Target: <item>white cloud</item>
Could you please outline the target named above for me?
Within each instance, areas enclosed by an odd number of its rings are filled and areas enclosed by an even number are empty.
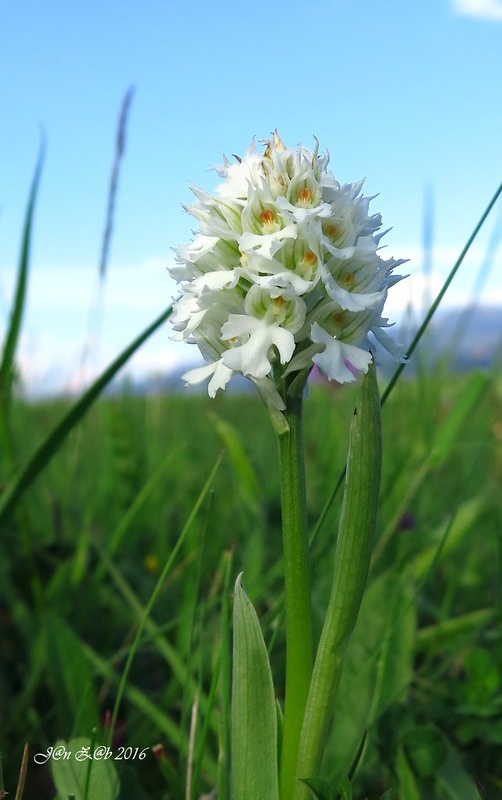
[[[502,21],[502,0],[453,0],[453,5],[456,12],[460,14],[486,19]]]

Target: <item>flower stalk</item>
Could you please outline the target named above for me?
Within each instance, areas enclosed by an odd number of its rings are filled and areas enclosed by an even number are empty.
[[[313,664],[313,653],[306,497],[305,466],[302,423],[303,400],[301,396],[286,395],[286,407],[284,415],[288,425],[278,435],[280,468],[284,569],[286,620],[286,687],[280,777],[281,798],[287,798],[291,796],[295,780],[298,749],[305,707],[309,690]]]

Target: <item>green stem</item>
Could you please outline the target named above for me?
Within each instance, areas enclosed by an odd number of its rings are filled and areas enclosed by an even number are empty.
[[[287,424],[278,434],[280,464],[286,619],[286,687],[280,779],[281,799],[287,800],[291,799],[296,776],[296,766],[299,742],[312,671],[313,655],[309,563],[307,527],[305,470],[302,427],[302,397],[286,396],[286,409],[284,413]]]

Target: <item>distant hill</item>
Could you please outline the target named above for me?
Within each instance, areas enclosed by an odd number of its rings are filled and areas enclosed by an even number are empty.
[[[489,368],[502,353],[502,307],[483,305],[443,311],[438,311],[419,346],[420,356],[426,363],[434,364],[440,359],[446,359],[455,370],[469,370],[475,368]],[[395,337],[406,344],[410,342],[414,333],[401,328]]]

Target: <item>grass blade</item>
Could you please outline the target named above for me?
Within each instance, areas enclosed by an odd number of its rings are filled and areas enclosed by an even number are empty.
[[[488,204],[447,277],[443,285],[435,299],[431,305],[423,321],[415,335],[406,353],[406,359],[410,358],[425,332],[431,320],[470,248],[487,218],[492,209],[502,193],[502,182]],[[397,368],[382,395],[381,401],[383,405],[390,394],[405,366],[405,363],[401,363]]]
[[[14,800],[22,800],[27,772],[28,768],[28,760],[29,756],[28,745],[27,743],[24,748],[18,783],[15,798]]]
[[[218,797],[222,800],[230,800],[230,748],[231,726],[231,645],[230,639],[231,621],[230,596],[230,574],[233,557],[232,551],[227,551],[223,554],[222,561],[223,582],[222,595],[221,620],[221,657],[220,680],[220,703],[221,707],[220,730],[220,750],[218,760]]]
[[[170,316],[172,309],[172,304],[123,351],[66,413],[42,442],[35,449],[25,462],[4,492],[0,501],[0,523],[5,519],[21,496],[24,491],[33,481],[54,455],[75,426],[82,418],[103,390],[134,353]]]
[[[25,305],[28,281],[30,248],[35,205],[45,154],[45,141],[42,140],[32,182],[23,230],[21,249],[14,303],[4,346],[0,370],[0,399],[5,402],[10,394],[12,379],[12,373]]]
[[[131,85],[128,89],[123,98],[120,113],[116,138],[115,158],[113,164],[108,193],[105,230],[104,230],[100,260],[99,267],[99,277],[101,282],[105,278],[112,235],[113,227],[115,205],[118,186],[118,181],[121,164],[124,155],[128,117],[130,108],[134,94],[134,89]]]

